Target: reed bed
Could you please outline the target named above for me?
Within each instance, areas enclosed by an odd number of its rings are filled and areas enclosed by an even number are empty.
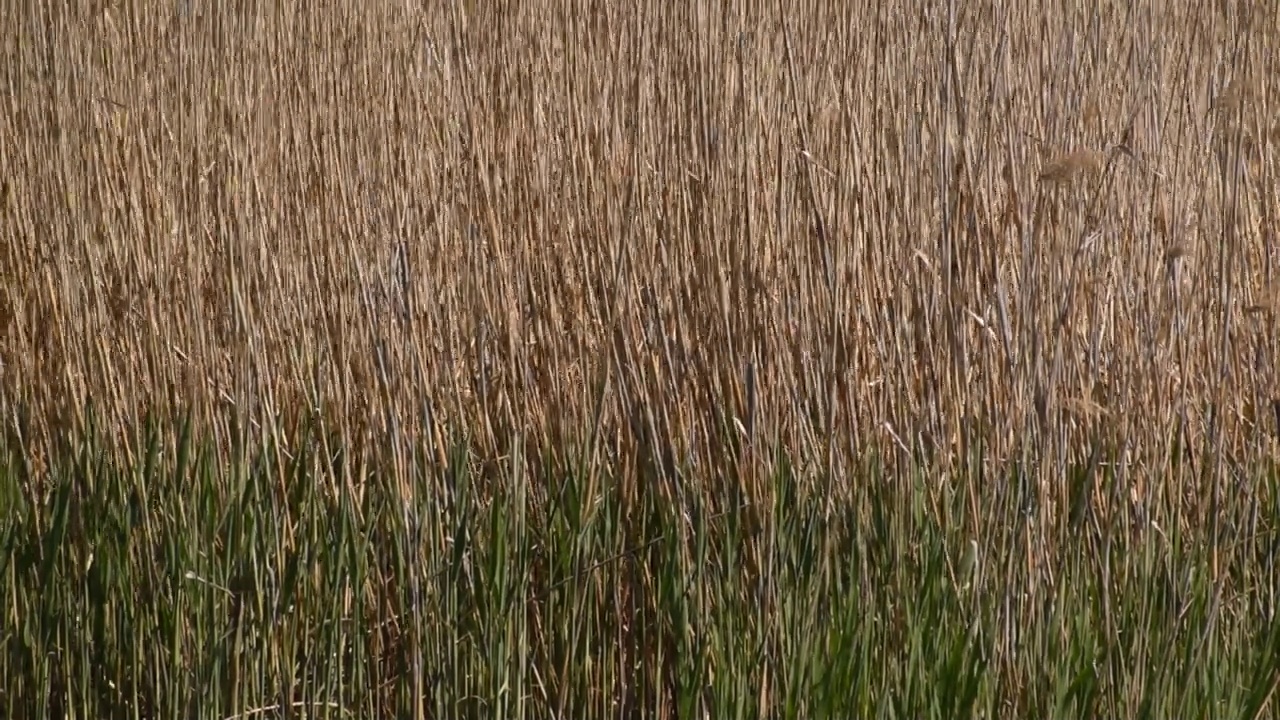
[[[4,429],[0,468],[0,703],[7,717],[1265,717],[1279,678],[1277,436],[1276,103],[1280,16],[1271,6],[1197,3],[844,3],[474,2],[70,2],[11,3],[0,38],[0,403]]]

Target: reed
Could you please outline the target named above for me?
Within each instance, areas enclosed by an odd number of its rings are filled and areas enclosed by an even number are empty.
[[[8,631],[0,652],[0,704],[13,716],[610,716],[1265,715],[1277,675],[1275,439],[1280,431],[1274,302],[1276,10],[1142,1],[1080,9],[1046,3],[808,3],[792,8],[703,3],[469,2],[427,7],[382,2],[174,3],[14,3],[0,41],[0,408],[4,415],[0,587]]]

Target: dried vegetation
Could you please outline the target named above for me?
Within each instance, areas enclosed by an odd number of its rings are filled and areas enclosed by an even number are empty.
[[[1276,418],[1264,411],[1277,395],[1273,320],[1248,310],[1270,307],[1274,216],[1273,11],[1226,17],[1176,8],[1106,6],[1095,16],[977,4],[912,13],[816,6],[789,17],[705,6],[460,6],[432,14],[387,5],[192,7],[181,15],[157,4],[33,7],[5,36],[3,312],[3,388],[9,423],[21,408],[25,441],[42,447],[76,425],[90,399],[112,428],[127,428],[144,414],[194,408],[203,426],[216,427],[231,413],[279,426],[317,409],[356,444],[384,435],[388,425],[436,434],[447,421],[468,427],[482,452],[505,452],[515,435],[537,447],[556,445],[599,422],[620,466],[662,447],[677,463],[722,465],[726,419],[754,445],[779,443],[838,475],[874,446],[894,464],[911,457],[942,468],[967,459],[981,441],[983,463],[1029,458],[1051,478],[1101,446],[1123,458],[1124,474],[1162,478],[1151,503],[1188,479],[1170,465],[1184,452],[1194,465],[1273,456]],[[1085,422],[1068,411],[1082,402],[1108,411]]]
[[[835,503],[924,475],[929,498],[960,496],[968,512],[949,520],[964,537],[1008,539],[1017,507],[1031,512],[1014,575],[1043,579],[1081,517],[1135,539],[1169,531],[1259,533],[1255,476],[1275,459],[1280,406],[1276,369],[1277,12],[1261,3],[1224,16],[1221,4],[1144,2],[1073,8],[1054,3],[804,3],[785,16],[761,5],[639,2],[454,3],[426,9],[398,2],[167,3],[14,3],[0,32],[0,406],[7,437],[40,474],[93,412],[99,431],[140,462],[135,430],[144,417],[190,417],[228,453],[236,434],[277,443],[288,458],[307,419],[320,416],[338,444],[403,478],[413,463],[448,464],[452,438],[464,431],[478,469],[501,468],[517,447],[535,465],[576,457],[586,438],[600,438],[593,467],[619,484],[621,498],[678,497],[735,481],[746,505],[774,507],[773,467],[781,451]],[[412,455],[413,438],[427,438],[428,457]],[[1072,473],[1109,477],[1077,488]]]

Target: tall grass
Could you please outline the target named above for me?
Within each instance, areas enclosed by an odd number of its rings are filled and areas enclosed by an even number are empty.
[[[224,466],[214,442],[199,442],[189,425],[149,424],[137,439],[144,461],[127,467],[90,435],[47,472],[54,489],[38,500],[13,492],[36,479],[13,459],[5,469],[4,525],[0,533],[6,630],[0,702],[9,717],[1260,717],[1276,687],[1280,627],[1272,619],[1274,543],[1250,538],[1221,554],[1220,577],[1211,575],[1212,546],[1190,535],[1125,538],[1112,527],[1089,528],[1053,561],[1027,569],[1026,526],[1011,518],[971,566],[963,560],[965,497],[955,493],[935,506],[924,474],[892,483],[867,466],[862,501],[834,505],[780,457],[770,483],[776,497],[769,508],[733,506],[734,489],[726,483],[689,496],[677,506],[652,492],[626,498],[615,479],[569,462],[536,473],[517,449],[493,474],[480,473],[464,445],[454,445],[446,465],[433,464],[422,441],[411,443],[417,461],[406,474],[370,473],[328,454],[318,439],[289,454],[269,440],[252,453],[238,441]],[[323,485],[341,477],[361,487],[329,495]],[[1269,480],[1269,511],[1275,513],[1275,481]]]
[[[0,32],[0,408],[4,415],[0,524],[0,704],[12,717],[973,716],[1263,716],[1280,675],[1276,593],[1277,280],[1274,275],[1277,10],[1203,3],[806,3],[789,7],[706,3],[167,3],[14,3]]]

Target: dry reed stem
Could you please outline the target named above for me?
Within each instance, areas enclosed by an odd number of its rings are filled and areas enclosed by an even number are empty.
[[[945,86],[933,67],[952,62],[938,17],[855,3],[815,6],[786,19],[794,57],[787,67],[782,19],[773,10],[653,3],[590,9],[576,2],[425,15],[402,4],[334,2],[314,12],[226,6],[176,18],[167,4],[141,2],[79,17],[69,8],[42,15],[30,4],[1,31],[6,92],[0,116],[0,397],[9,431],[26,445],[51,447],[80,423],[91,399],[105,428],[122,436],[144,413],[194,409],[199,424],[226,438],[233,414],[289,429],[314,410],[357,445],[425,433],[442,462],[450,426],[470,428],[480,455],[580,441],[598,425],[603,463],[687,480],[769,461],[772,453],[738,448],[732,418],[749,423],[755,443],[780,443],[808,466],[849,478],[875,447],[891,471],[923,458],[944,466],[980,445],[993,465],[1031,456],[1050,475],[1089,456],[1093,443],[1122,450],[1130,471],[1168,476],[1171,436],[1201,437],[1225,362],[1225,398],[1254,394],[1274,381],[1275,338],[1243,339],[1217,324],[1224,281],[1261,288],[1272,271],[1265,203],[1276,192],[1274,172],[1258,172],[1251,192],[1233,192],[1216,169],[1202,114],[1224,51],[1200,44],[1193,26],[1224,35],[1235,26],[1217,15],[1195,24],[1158,5],[1134,25],[1105,10],[1096,34],[1080,34],[1080,18],[1041,4],[960,18],[967,56]],[[1063,183],[1100,171],[1106,156],[1079,149],[1024,177],[1038,153],[1033,137],[1058,145],[1099,143],[1073,124],[1083,88],[1091,88],[1085,115],[1097,131],[1129,125],[1125,144],[1152,172],[1115,172],[1091,218],[1067,198],[1037,198],[1028,182]],[[1104,378],[1111,392],[1106,414],[1091,431],[1061,419],[1061,388],[1088,387]],[[1222,451],[1245,458],[1274,427],[1232,426]],[[1246,51],[1258,61],[1276,50],[1276,33],[1256,24]],[[1174,299],[1165,266],[1204,246],[1203,262],[1182,270]],[[1255,126],[1267,126],[1258,102],[1236,105]],[[1178,333],[1160,332],[1174,307],[1183,319]],[[1217,243],[1230,229],[1236,238],[1219,265]],[[1164,227],[1165,218],[1196,218],[1188,230]],[[1110,240],[1077,252],[1090,232]],[[1115,83],[1117,67],[1143,89]]]

